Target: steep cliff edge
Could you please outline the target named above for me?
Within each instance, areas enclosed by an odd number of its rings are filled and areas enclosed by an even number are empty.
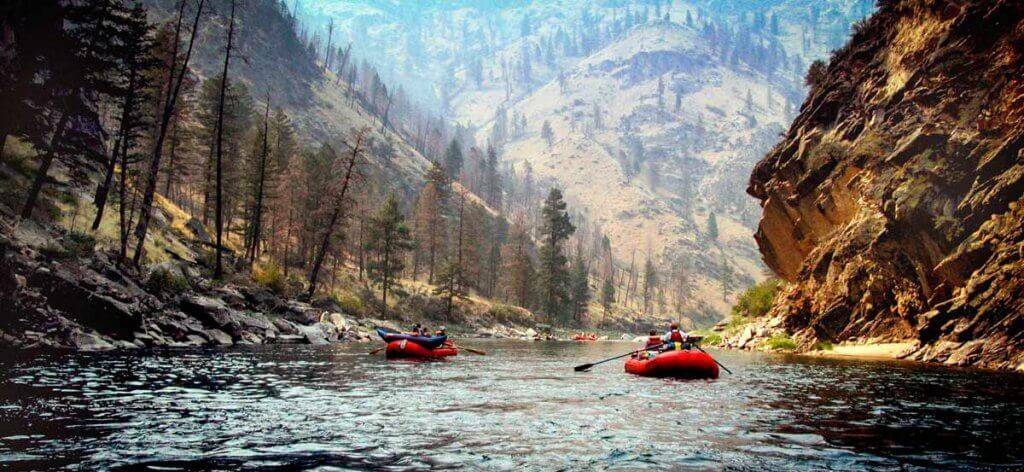
[[[920,360],[1001,368],[1024,369],[1024,95],[1024,4],[1016,0],[954,1],[909,0],[884,2],[875,16],[857,27],[849,44],[835,54],[782,141],[755,167],[747,192],[761,200],[763,214],[755,236],[765,261],[780,277],[792,282],[790,289],[776,300],[772,311],[805,349],[817,340],[839,341],[916,339],[918,346],[908,357]]]

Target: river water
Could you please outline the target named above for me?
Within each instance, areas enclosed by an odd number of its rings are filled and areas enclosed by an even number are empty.
[[[710,351],[734,372],[714,381],[681,381],[640,378],[625,374],[618,360],[576,374],[571,367],[629,350],[630,344],[466,340],[465,344],[487,350],[488,356],[461,355],[443,363],[390,362],[367,354],[368,345],[262,347],[250,349],[93,353],[4,352],[0,361],[0,469],[51,469],[63,467],[86,470],[148,467],[153,470],[198,469],[351,469],[396,470],[445,469],[500,470],[662,469],[839,470],[939,468],[1024,468],[1024,375],[897,363],[814,359],[790,356]]]

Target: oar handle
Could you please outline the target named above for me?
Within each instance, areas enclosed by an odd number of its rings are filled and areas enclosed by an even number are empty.
[[[617,356],[589,364],[584,364],[576,367],[575,370],[580,371],[588,370],[594,366],[634,354],[644,351],[658,348],[664,345],[666,343],[662,343],[657,345],[646,347],[636,350]]]
[[[694,343],[694,347],[695,347],[702,352],[708,355],[714,362],[728,373],[733,374],[734,373],[708,353],[702,349],[699,345],[695,344]]]

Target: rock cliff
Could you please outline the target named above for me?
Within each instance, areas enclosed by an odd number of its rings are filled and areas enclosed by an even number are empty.
[[[850,43],[836,52],[782,141],[756,166],[747,192],[761,200],[762,216],[755,237],[767,265],[792,285],[776,302],[773,311],[806,349],[815,341],[916,340],[918,347],[907,357],[950,364],[1022,369],[1024,360],[1024,200],[1024,3],[1014,0],[939,1],[909,0],[883,2],[875,16],[855,27]]]

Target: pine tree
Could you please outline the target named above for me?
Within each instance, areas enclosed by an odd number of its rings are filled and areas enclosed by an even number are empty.
[[[186,52],[179,69],[174,63],[168,70],[166,85],[166,93],[162,102],[162,108],[147,179],[138,224],[135,230],[137,245],[133,263],[137,266],[140,264],[152,208],[163,149],[163,144],[183,85],[198,31],[198,27],[205,0],[199,0],[195,18],[192,25],[190,38]],[[181,17],[179,16],[175,37],[179,37],[181,22]],[[220,251],[220,241],[218,241],[217,254],[218,267],[221,256]],[[234,3],[232,3],[232,20],[234,16]],[[178,54],[171,54],[172,59],[176,58]],[[122,248],[126,242],[122,237]],[[175,49],[179,40],[175,39]],[[229,51],[231,41],[229,33]],[[122,249],[122,257],[124,257],[124,249]],[[227,65],[227,58],[225,64],[225,70]]]
[[[603,310],[603,316],[606,317],[611,310],[615,300],[615,287],[611,279],[609,278],[604,280],[600,296],[601,296],[601,303]]]
[[[573,319],[578,322],[582,321],[582,317],[588,312],[588,307],[591,297],[589,282],[588,264],[584,259],[582,255],[582,251],[578,251],[572,268],[570,287],[570,295],[573,315]]]
[[[372,216],[369,222],[369,232],[366,247],[372,256],[368,266],[370,276],[373,281],[381,286],[382,294],[382,315],[387,316],[387,298],[390,287],[397,275],[404,269],[403,254],[413,247],[410,231],[400,210],[397,197],[392,192],[387,198],[376,214]]]
[[[146,11],[137,3],[124,17],[124,27],[117,36],[118,47],[115,54],[118,66],[117,82],[119,103],[120,108],[119,113],[117,138],[109,157],[104,161],[104,176],[97,187],[93,201],[96,208],[96,214],[92,226],[94,232],[101,224],[113,180],[115,168],[122,153],[128,153],[142,132],[150,123],[141,106],[152,92],[150,84],[145,83],[145,74],[157,66],[157,60],[153,53],[154,47],[150,37],[151,27],[146,18]]]
[[[652,260],[648,257],[645,263],[644,270],[643,310],[644,315],[650,315],[652,310],[651,302],[656,290],[658,279],[657,272]]]
[[[713,242],[717,242],[719,235],[719,231],[716,216],[714,212],[710,212],[708,217],[707,224],[707,235]]]
[[[541,133],[543,138],[547,143],[549,147],[552,145],[554,137],[553,131],[549,121],[545,120],[543,123]]]
[[[452,181],[457,181],[462,170],[464,159],[460,144],[456,139],[452,139],[445,152],[445,161],[444,165],[448,178]]]
[[[552,323],[560,320],[563,325],[568,321],[569,275],[566,265],[567,261],[563,251],[563,242],[576,231],[568,216],[562,194],[557,188],[552,188],[544,202],[542,210],[542,224],[541,229],[542,245],[540,251],[540,266],[539,282],[541,293],[541,307]]]

